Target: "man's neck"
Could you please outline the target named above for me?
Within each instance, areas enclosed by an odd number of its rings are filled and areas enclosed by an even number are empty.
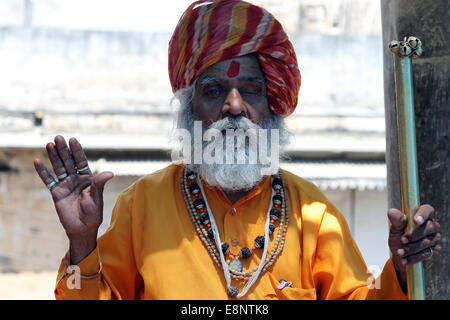
[[[247,195],[249,191],[224,191],[226,195],[232,204],[234,204],[240,199]]]

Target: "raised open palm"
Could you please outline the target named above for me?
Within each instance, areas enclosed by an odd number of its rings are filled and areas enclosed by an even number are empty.
[[[82,238],[86,235],[96,233],[102,221],[103,211],[103,190],[105,183],[113,177],[112,172],[104,172],[94,176],[89,168],[86,156],[79,142],[75,138],[71,138],[68,145],[62,136],[56,136],[53,143],[51,142],[47,144],[46,149],[57,180],[55,178],[40,159],[34,159],[34,165],[36,170],[41,179],[50,191],[53,199],[58,216],[69,238]]]

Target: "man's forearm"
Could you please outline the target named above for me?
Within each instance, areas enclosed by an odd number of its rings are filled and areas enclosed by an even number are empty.
[[[94,250],[97,244],[97,233],[91,234],[81,238],[73,238],[69,239],[70,243],[70,264],[75,265],[82,261],[85,258]]]

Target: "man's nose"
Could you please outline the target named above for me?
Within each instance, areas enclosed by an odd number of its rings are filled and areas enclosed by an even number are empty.
[[[231,115],[235,116],[239,115],[243,113],[245,114],[246,113],[244,100],[242,98],[239,92],[236,88],[233,88],[228,94],[224,102],[222,109],[222,113],[226,115],[228,114]]]

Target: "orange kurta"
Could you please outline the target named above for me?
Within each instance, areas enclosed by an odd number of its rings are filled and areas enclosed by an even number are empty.
[[[66,273],[67,269],[63,258],[59,271],[55,293],[56,299],[228,299],[223,270],[215,264],[195,230],[184,202],[181,186],[182,164],[174,163],[164,169],[141,178],[121,194],[114,208],[110,227],[98,240],[98,245],[78,266],[82,274],[88,275],[98,272],[100,260],[102,264],[101,274],[93,279],[81,279],[80,289],[67,287],[68,280],[73,281]],[[392,261],[388,260],[379,279],[379,289],[369,289],[367,283],[370,276],[360,253],[352,238],[344,218],[316,186],[282,169],[281,171],[288,198],[289,222],[284,249],[273,266],[257,280],[244,299],[407,299],[399,286]],[[263,235],[266,216],[271,196],[270,177],[266,177],[245,197],[232,204],[220,188],[205,188],[205,193],[216,222],[222,240],[230,244],[232,251],[236,253],[244,246],[252,247],[256,236]],[[253,255],[244,261],[244,270],[258,266],[263,250],[255,250]],[[280,278],[293,283],[292,287],[277,290]],[[235,247],[231,246],[231,239],[238,240]],[[240,283],[233,279],[233,285]]]

